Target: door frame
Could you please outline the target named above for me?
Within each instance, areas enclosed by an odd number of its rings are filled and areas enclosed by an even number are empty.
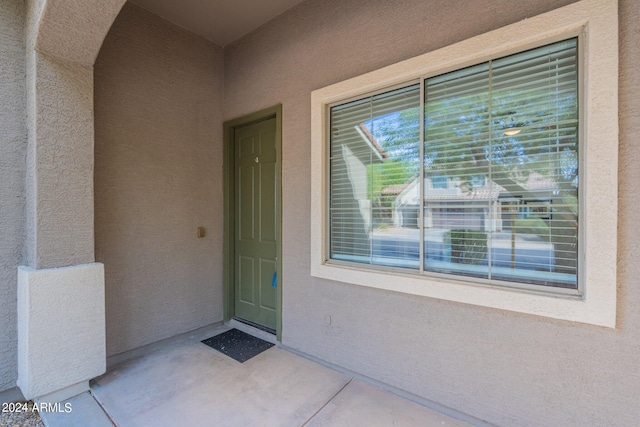
[[[275,138],[276,150],[276,181],[276,215],[277,239],[276,248],[277,260],[276,264],[277,278],[276,307],[276,339],[281,342],[282,330],[282,196],[282,104],[278,105],[235,119],[224,122],[223,163],[224,218],[223,239],[224,243],[223,252],[224,289],[223,320],[228,323],[235,315],[235,261],[234,257],[235,245],[235,222],[236,218],[235,205],[235,170],[234,166],[235,144],[235,129],[258,122],[274,118],[276,122],[276,134]]]

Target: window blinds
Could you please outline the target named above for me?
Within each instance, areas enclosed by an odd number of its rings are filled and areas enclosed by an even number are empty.
[[[438,223],[433,226],[445,230],[444,239],[451,249],[446,263],[425,261],[425,269],[493,279],[548,285],[575,287],[577,282],[578,166],[578,122],[577,39],[571,39],[425,80],[425,176],[446,175],[451,183],[450,196],[439,198],[425,186],[425,209],[438,209]]]
[[[412,269],[432,273],[452,274],[494,280],[576,288],[577,284],[578,214],[578,72],[577,39],[571,39],[423,80],[424,104],[420,107],[420,85],[416,84],[332,107],[330,111],[329,259]]]
[[[406,219],[404,226],[394,211],[397,197],[420,173],[420,129],[419,124],[420,84],[372,96],[332,108],[330,116],[331,130],[330,159],[330,258],[374,264],[419,268],[419,235],[415,208],[410,213],[413,219]],[[399,236],[389,231],[395,228],[394,222],[406,229],[407,235]],[[418,199],[417,189],[414,199]]]

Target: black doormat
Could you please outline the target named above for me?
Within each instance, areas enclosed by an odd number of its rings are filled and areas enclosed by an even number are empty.
[[[217,350],[243,364],[247,360],[248,360],[275,345],[273,344],[248,334],[236,329],[232,329],[223,333],[201,341],[205,344]]]

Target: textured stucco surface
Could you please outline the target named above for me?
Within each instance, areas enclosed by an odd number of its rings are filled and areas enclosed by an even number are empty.
[[[93,108],[92,104],[93,78],[92,69],[74,63],[64,63],[32,50],[27,73],[29,87],[37,89],[29,97],[29,146],[27,158],[27,257],[28,265],[35,268],[49,268],[87,263],[94,261],[93,211]]]
[[[104,297],[104,269],[102,264],[94,263],[78,266],[36,270],[21,266],[18,273],[18,333],[19,337],[18,384],[25,398],[30,399],[43,396],[91,379],[104,373],[106,368]]]
[[[67,62],[71,62],[92,67],[105,35],[124,4],[127,0],[29,0],[43,3],[42,10],[34,43],[37,50]]]
[[[96,134],[95,207],[96,259],[105,264],[106,285],[107,353],[112,355],[222,320],[222,66],[223,54],[220,48],[135,6],[127,3],[111,28],[95,65],[95,124]],[[197,227],[206,227],[206,237],[196,239]]]
[[[22,262],[24,233],[26,129],[25,119],[26,105],[25,82],[25,55],[24,30],[25,10],[23,0],[3,0],[0,4],[0,238],[0,391],[14,387],[17,374],[17,355],[16,296],[17,266]]]
[[[260,29],[225,49],[225,119],[231,119],[281,102],[283,106],[283,344],[492,423],[507,426],[587,425],[634,426],[640,418],[640,289],[637,285],[640,269],[637,261],[640,215],[633,205],[634,188],[640,180],[640,112],[639,42],[640,3],[634,0],[620,0],[620,102],[620,138],[618,256],[618,326],[615,330],[331,282],[310,277],[308,240],[299,238],[310,234],[310,91],[571,3],[566,0],[550,0],[514,3],[506,0],[451,1],[311,0],[296,7]]]
[[[48,268],[88,263],[94,260],[93,219],[93,70],[78,63],[62,61],[33,49],[43,8],[43,0],[27,0],[26,37],[27,132],[28,136],[26,186],[26,264],[33,268]]]

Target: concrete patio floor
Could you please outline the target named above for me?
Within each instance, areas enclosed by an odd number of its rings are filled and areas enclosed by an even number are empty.
[[[109,368],[106,374],[91,382],[92,390],[65,402],[71,403],[72,411],[68,413],[41,413],[46,426],[90,426],[288,426],[470,426],[466,422],[452,418],[364,382],[276,347],[267,350],[242,364],[203,344],[199,341],[229,330],[228,325],[204,329],[148,347],[143,354],[119,361]]]

